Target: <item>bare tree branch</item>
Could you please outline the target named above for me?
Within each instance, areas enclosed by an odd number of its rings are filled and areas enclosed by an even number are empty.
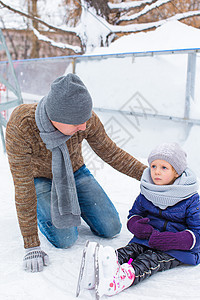
[[[166,3],[173,2],[170,0],[165,0],[159,1],[159,0],[155,2],[150,5],[146,5],[140,12],[133,14],[129,16],[124,16],[120,17],[117,23],[118,23],[122,21],[131,21],[137,19],[137,18],[142,16],[146,14],[152,10],[156,8],[158,8],[166,4]]]
[[[178,20],[176,21],[184,20],[188,18],[196,16],[200,16],[200,10],[196,11],[189,11],[182,13],[180,13],[166,19],[161,20],[153,22],[146,23],[134,24],[118,26],[114,26],[110,25],[110,29],[111,28],[113,33],[133,33],[142,31],[150,29],[154,29],[160,26],[169,21]]]
[[[41,40],[50,44],[55,47],[62,49],[69,49],[73,51],[75,53],[82,54],[82,50],[81,47],[77,46],[69,45],[70,44],[65,44],[60,42],[56,42],[53,40],[40,33],[35,29],[33,29],[33,31],[38,40]]]
[[[156,1],[157,0],[144,0],[142,1],[132,1],[120,3],[116,3],[108,2],[108,5],[112,12],[127,12],[133,9],[138,8],[145,6],[145,4],[150,4]]]
[[[60,33],[64,33],[68,32],[77,36],[78,36],[77,33],[73,28],[69,27],[65,30],[58,27],[56,27],[47,23],[39,18],[36,17],[31,15],[18,10],[8,5],[7,5],[2,1],[0,1],[0,4],[4,7],[15,13],[16,13],[25,17],[33,20],[47,27],[48,28],[53,30],[57,32],[58,31],[62,32]]]
[[[75,52],[76,53],[83,53],[83,46],[81,40],[81,38],[73,28],[69,27],[66,29],[62,29],[60,28],[49,24],[39,18],[34,16],[30,14],[25,13],[10,6],[5,4],[3,1],[0,1],[0,5],[1,5],[14,13],[16,13],[26,18],[33,20],[33,21],[43,25],[47,27],[50,30],[52,30],[56,32],[60,32],[62,34],[70,33],[71,34],[78,37],[80,41],[81,47],[74,47],[74,49],[73,50],[73,46],[65,44],[67,45],[64,45],[64,44],[59,48],[63,48],[71,50]],[[57,43],[53,41],[46,37],[46,42],[50,43],[55,47],[59,47]],[[45,38],[43,38],[43,41],[45,41]],[[33,28],[34,30],[34,25]]]

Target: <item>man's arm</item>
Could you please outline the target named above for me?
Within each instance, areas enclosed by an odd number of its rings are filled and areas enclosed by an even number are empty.
[[[33,173],[31,163],[32,148],[26,136],[26,126],[28,130],[29,125],[25,120],[23,126],[23,131],[18,125],[14,125],[13,122],[8,122],[6,130],[6,148],[11,172],[13,177],[15,189],[15,199],[18,219],[20,227],[21,232],[24,240],[24,247],[26,248],[35,247],[40,245],[38,234],[37,223],[37,204],[35,188],[34,183]]]

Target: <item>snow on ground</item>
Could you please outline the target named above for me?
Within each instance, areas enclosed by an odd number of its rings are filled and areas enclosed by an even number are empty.
[[[22,266],[22,261],[24,254],[23,244],[17,220],[14,201],[14,188],[6,156],[0,146],[0,197],[1,201],[0,220],[0,238],[1,242],[0,253],[0,300],[52,300],[56,298],[60,300],[75,299],[75,293],[82,251],[86,240],[97,241],[104,245],[110,245],[116,248],[126,245],[131,238],[131,235],[126,228],[126,218],[134,200],[139,192],[139,182],[116,171],[104,163],[95,173],[96,177],[115,205],[119,212],[123,226],[121,233],[113,239],[104,239],[94,236],[84,222],[80,227],[78,240],[73,247],[65,250],[56,249],[40,234],[41,245],[43,250],[47,252],[50,258],[50,264],[43,272],[34,274],[23,271]],[[165,300],[192,299],[199,299],[200,273],[200,266],[185,266],[157,274],[138,285],[130,288],[113,298],[123,300],[129,297],[136,300],[148,300],[161,299]],[[125,149],[144,163],[149,152],[157,143],[166,140],[178,140],[188,153],[190,164],[200,176],[198,168],[200,143],[198,139],[199,133],[199,125],[188,129],[186,135],[183,125],[169,121],[160,121],[148,118],[140,120],[140,132],[134,134],[134,139],[125,145]],[[161,27],[157,31],[143,34],[133,35],[134,45],[143,50],[150,50],[156,42],[160,48],[163,42],[163,49],[180,48],[176,37],[173,41],[173,33],[178,32],[180,43],[188,35],[193,35],[193,39],[183,47],[199,47],[200,43],[197,38],[199,31],[187,26],[177,23],[168,24],[163,30],[166,34],[162,40]],[[83,291],[80,295],[79,300],[94,299],[94,291]],[[128,131],[131,122],[125,122],[122,116],[114,115],[115,120],[121,122]],[[127,44],[125,38],[121,39],[125,50],[129,51],[128,45],[131,44],[131,38],[127,37]],[[116,47],[112,47],[106,51],[117,52],[116,48],[123,51],[118,39]],[[97,112],[104,123],[110,118],[107,114]],[[179,114],[180,106],[176,103],[173,107],[175,112]],[[195,109],[199,110],[199,98],[197,100]],[[103,68],[98,65],[98,72],[103,72]],[[97,69],[95,64],[94,74]],[[114,97],[116,91],[112,91]],[[108,298],[102,296],[102,300]],[[126,84],[125,89],[130,87]],[[168,35],[168,40],[164,39]]]
[[[104,239],[94,236],[86,225],[83,223],[79,229],[79,237],[77,242],[72,248],[64,250],[54,248],[41,234],[40,237],[43,250],[47,252],[50,258],[51,264],[40,273],[28,273],[22,270],[22,261],[24,253],[22,245],[22,240],[17,223],[14,205],[14,190],[6,156],[1,152],[0,159],[1,170],[0,177],[1,186],[0,193],[1,204],[0,221],[0,239],[1,241],[0,254],[1,261],[0,266],[0,299],[5,300],[54,300],[55,298],[61,300],[67,300],[75,299],[75,292],[82,251],[86,240],[97,241],[104,245],[111,245],[115,248],[123,246],[131,239],[131,235],[127,230],[125,225],[127,213],[139,191],[139,183],[105,165],[103,169],[97,173],[97,178],[113,201],[119,212],[123,226],[121,233],[115,239]],[[124,300],[130,297],[136,300],[149,300],[162,299],[166,300],[189,299],[199,299],[200,271],[200,266],[185,266],[158,274],[142,283],[128,289],[122,293],[115,296],[115,299]],[[90,300],[94,299],[94,291],[82,291],[79,297],[80,300]],[[104,296],[102,300],[107,298]]]

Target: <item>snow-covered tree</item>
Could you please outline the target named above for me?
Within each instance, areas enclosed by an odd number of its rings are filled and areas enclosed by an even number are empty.
[[[125,34],[154,29],[166,22],[172,20],[179,20],[196,27],[200,27],[200,2],[196,0],[184,0],[180,1],[174,0],[148,0],[134,1],[102,0],[19,0],[13,1],[9,0],[0,1],[0,8],[1,28],[8,29],[12,28],[16,29],[31,30],[32,34],[32,48],[31,57],[38,57],[39,53],[39,40],[50,44],[54,47],[71,50],[70,54],[82,54],[95,48],[101,46],[106,47],[114,40]],[[77,37],[78,43],[57,42],[54,38],[49,37],[48,33],[54,33],[59,35]]]

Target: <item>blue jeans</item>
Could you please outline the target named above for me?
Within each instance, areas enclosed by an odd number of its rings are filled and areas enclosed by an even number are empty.
[[[93,233],[101,237],[110,238],[119,233],[121,229],[121,225],[118,213],[111,201],[85,165],[84,165],[79,169],[74,174],[78,198],[81,211],[81,216],[90,227]],[[53,245],[58,248],[68,248],[74,244],[78,237],[78,231],[76,227],[61,229],[56,228],[52,223],[50,205],[52,180],[47,178],[35,178],[34,180],[37,198],[37,211],[38,225],[40,230]]]

